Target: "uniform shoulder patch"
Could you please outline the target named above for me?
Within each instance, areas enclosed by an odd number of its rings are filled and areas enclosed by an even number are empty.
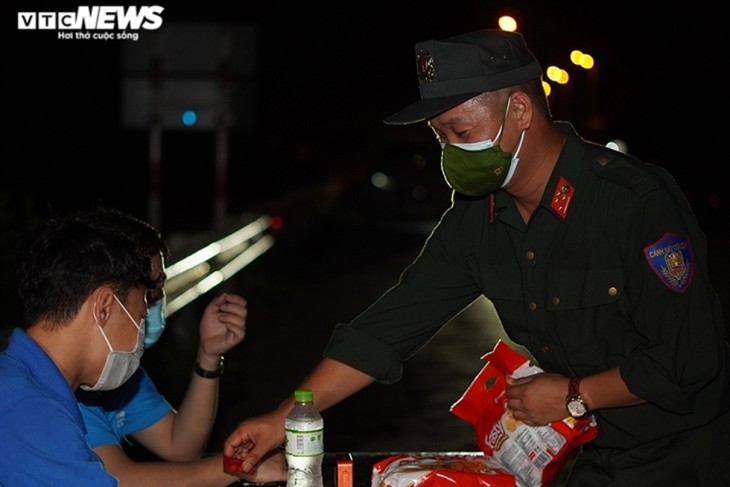
[[[644,248],[644,254],[651,268],[665,285],[675,292],[682,293],[688,288],[693,279],[694,265],[691,244],[687,236],[669,233],[665,233],[660,239]]]

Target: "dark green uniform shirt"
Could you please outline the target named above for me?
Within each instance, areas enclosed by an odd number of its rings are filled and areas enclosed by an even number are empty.
[[[638,406],[594,411],[599,425],[598,446],[626,448],[707,423],[730,408],[729,354],[719,300],[709,284],[707,272],[706,240],[680,188],[666,171],[613,150],[581,140],[569,124],[558,124],[568,137],[540,205],[526,225],[509,195],[502,191],[481,199],[454,198],[453,204],[443,215],[415,261],[403,273],[398,283],[350,323],[337,325],[324,355],[358,369],[384,382],[394,382],[401,377],[402,362],[417,352],[444,324],[482,294],[493,302],[509,338],[528,347],[544,370],[570,376],[588,376],[617,366],[630,391],[649,402]]]

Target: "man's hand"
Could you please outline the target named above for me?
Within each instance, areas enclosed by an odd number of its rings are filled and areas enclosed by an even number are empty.
[[[508,377],[506,390],[507,398],[507,406],[515,419],[522,421],[526,424],[532,426],[546,425],[563,419],[569,415],[566,406],[566,399],[569,379],[561,375],[544,373],[540,373],[517,379]]]
[[[246,331],[247,303],[245,299],[235,294],[223,293],[212,300],[203,313],[200,324],[200,346],[202,353],[207,356],[216,357],[222,355],[244,340]]]
[[[278,409],[269,413],[242,421],[224,442],[223,452],[225,456],[233,457],[242,460],[242,468],[244,472],[251,472],[254,467],[261,468],[260,462],[267,460],[272,451],[284,442],[284,430],[285,410]]]

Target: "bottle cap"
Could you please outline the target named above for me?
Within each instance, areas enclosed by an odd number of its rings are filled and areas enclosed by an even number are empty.
[[[295,402],[313,402],[313,391],[309,389],[297,389],[294,394],[294,398]]]

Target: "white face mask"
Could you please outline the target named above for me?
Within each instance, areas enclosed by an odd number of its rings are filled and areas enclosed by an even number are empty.
[[[145,332],[144,319],[141,320],[139,326],[135,321],[131,315],[118,298],[114,296],[115,299],[132,322],[138,331],[136,344],[133,350],[127,352],[114,350],[102,327],[100,326],[94,310],[94,318],[98,327],[104,338],[110,351],[108,355],[102,372],[94,386],[80,385],[80,388],[87,391],[102,391],[115,389],[123,384],[132,376],[139,366],[142,355],[144,351],[143,345]]]
[[[458,147],[467,151],[478,151],[488,149],[494,147],[495,143],[492,139],[485,139],[485,140],[476,142],[466,143],[452,143],[451,145]],[[499,140],[503,126],[501,125],[494,140]],[[446,145],[445,143],[440,143],[441,149],[444,149]]]

